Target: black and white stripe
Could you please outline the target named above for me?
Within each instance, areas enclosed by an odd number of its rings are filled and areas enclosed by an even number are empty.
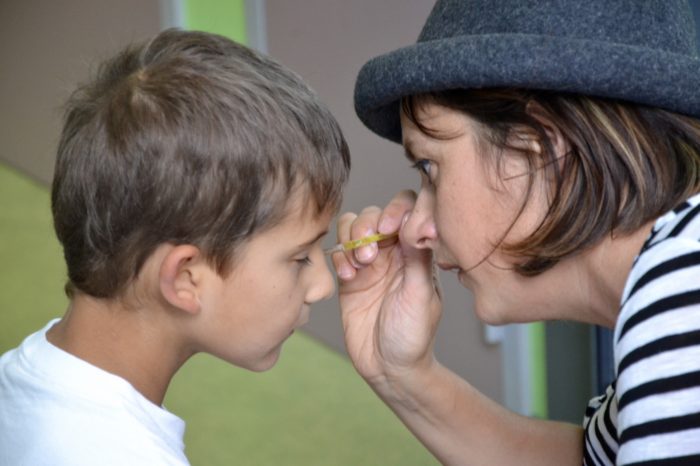
[[[604,395],[591,400],[584,419],[585,435],[584,465],[700,465],[700,195],[696,195],[658,220],[649,238],[635,261],[624,291],[620,313],[615,329],[615,356],[616,378]]]

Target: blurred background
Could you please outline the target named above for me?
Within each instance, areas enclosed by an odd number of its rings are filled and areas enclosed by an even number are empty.
[[[50,318],[61,316],[67,303],[62,290],[66,275],[59,246],[53,234],[48,193],[61,121],[61,106],[77,82],[87,79],[96,63],[131,42],[143,40],[168,26],[217,32],[269,54],[304,77],[333,111],[345,132],[353,156],[353,169],[342,210],[357,211],[370,204],[383,205],[399,190],[418,187],[418,177],[410,170],[399,146],[378,138],[363,127],[354,114],[352,96],[356,73],[369,58],[414,42],[434,2],[423,0],[97,0],[0,0],[0,263],[0,354],[18,345],[24,337],[42,327]],[[337,299],[316,305],[305,331],[296,333],[285,346],[278,366],[262,375],[238,369],[203,354],[193,358],[174,379],[164,405],[187,422],[186,447],[193,465],[264,464],[303,465],[429,465],[437,463],[354,372],[344,353]],[[481,325],[471,312],[471,297],[450,275],[443,278],[445,308],[436,347],[439,359],[493,399],[525,415],[581,422],[585,403],[610,379],[608,332],[570,323],[518,325],[495,328]]]

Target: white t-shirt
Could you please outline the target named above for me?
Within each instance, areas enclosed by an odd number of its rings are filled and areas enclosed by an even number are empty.
[[[185,423],[175,415],[149,401],[124,379],[96,367],[58,348],[47,341],[45,334],[57,320],[53,320],[41,330],[27,337],[19,347],[4,354],[0,359],[0,466],[30,466],[161,465],[188,465],[183,442]]]

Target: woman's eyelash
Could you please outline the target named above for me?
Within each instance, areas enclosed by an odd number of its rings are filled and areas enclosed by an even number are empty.
[[[412,168],[426,175],[427,176],[429,176],[430,172],[430,164],[431,162],[425,159],[420,159],[422,160],[417,160],[412,166]]]

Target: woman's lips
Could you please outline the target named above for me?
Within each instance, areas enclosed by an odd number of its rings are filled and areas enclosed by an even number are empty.
[[[450,272],[455,272],[459,273],[461,270],[461,268],[455,265],[444,263],[437,263],[437,266],[441,269]]]

